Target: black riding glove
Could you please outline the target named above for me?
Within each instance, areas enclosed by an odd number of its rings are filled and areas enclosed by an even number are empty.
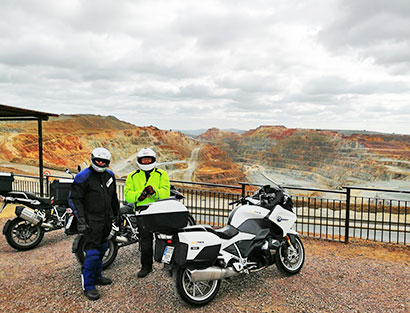
[[[149,185],[150,186],[145,187],[145,188],[144,190],[148,193],[146,194],[151,195],[155,194],[155,191],[153,187]]]
[[[144,200],[144,199],[148,197],[148,194],[145,189],[144,189],[138,199],[139,202],[140,200],[140,202]]]
[[[88,232],[89,228],[89,227],[85,219],[86,218],[78,218],[77,221],[77,229],[79,233],[83,233],[84,234]]]

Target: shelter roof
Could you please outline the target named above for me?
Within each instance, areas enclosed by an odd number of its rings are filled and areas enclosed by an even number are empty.
[[[58,116],[58,114],[50,113],[43,112],[26,109],[19,108],[0,104],[0,118],[5,118],[1,120],[10,119],[10,120],[21,119],[28,119],[32,118],[44,120],[48,120],[50,116]]]

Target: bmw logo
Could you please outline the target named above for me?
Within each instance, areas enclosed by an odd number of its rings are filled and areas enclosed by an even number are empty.
[[[281,222],[282,221],[282,217],[280,216],[278,216],[277,219],[278,222]]]

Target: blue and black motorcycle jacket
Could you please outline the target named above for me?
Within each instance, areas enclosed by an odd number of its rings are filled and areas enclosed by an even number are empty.
[[[98,222],[103,223],[111,220],[119,215],[119,204],[116,189],[116,180],[113,172],[108,169],[100,174],[90,167],[88,167],[76,175],[74,179],[69,197],[69,203],[75,214],[78,218],[84,218],[88,222]]]

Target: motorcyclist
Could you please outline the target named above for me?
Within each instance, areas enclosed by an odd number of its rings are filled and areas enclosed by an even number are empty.
[[[130,173],[127,177],[124,190],[125,201],[129,203],[134,203],[136,207],[149,204],[160,199],[168,198],[170,195],[170,183],[168,175],[164,170],[156,168],[156,154],[151,148],[142,148],[137,155],[137,164],[139,169]],[[140,278],[147,276],[152,271],[153,257],[153,234],[145,229],[141,221],[139,223],[141,255],[141,268],[137,275]]]
[[[112,283],[111,279],[102,276],[102,260],[105,253],[108,248],[108,243],[106,239],[110,232],[113,218],[117,218],[119,214],[119,204],[116,189],[116,180],[113,172],[108,169],[111,158],[110,152],[104,148],[100,147],[93,150],[90,157],[91,165],[77,174],[72,185],[69,197],[69,203],[77,218],[78,226],[78,231],[85,234],[85,250],[86,254],[84,264],[82,268],[82,286],[86,297],[91,300],[97,300],[100,296],[98,291],[94,285],[108,285]]]

